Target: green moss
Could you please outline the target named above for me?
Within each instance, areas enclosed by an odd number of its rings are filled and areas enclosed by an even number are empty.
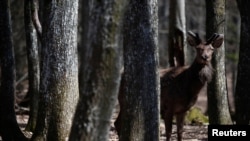
[[[216,13],[216,15],[220,16],[225,15],[225,4],[224,0],[217,0],[217,2],[216,0],[214,4],[216,5],[214,5]]]
[[[238,62],[238,58],[239,60],[238,55],[237,53],[236,53],[226,53],[226,58],[236,62]]]
[[[188,111],[185,119],[185,123],[188,124],[197,124],[201,125],[209,122],[208,117],[203,114],[200,108],[196,107],[191,108],[189,111]]]

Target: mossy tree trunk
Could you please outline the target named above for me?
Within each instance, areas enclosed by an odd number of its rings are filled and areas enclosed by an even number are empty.
[[[15,108],[14,110],[15,100],[15,78],[16,80],[15,68],[14,51],[12,37],[11,22],[11,18],[9,6],[9,1],[7,0],[1,0],[0,3],[0,58],[1,75],[0,86],[0,134],[3,140],[6,141],[23,141],[27,140],[20,129],[16,119]]]
[[[250,7],[250,1],[244,0],[237,0],[238,7],[240,12],[241,22],[240,44],[239,52],[239,56],[238,69],[236,87],[235,98],[236,118],[236,124],[249,124],[250,118],[250,94],[249,96],[250,90],[250,66],[249,64],[250,60],[249,55],[250,57],[250,46],[249,48],[250,42],[250,10],[249,5]]]
[[[120,30],[122,26],[121,21],[126,0],[92,0],[92,8],[90,8],[90,14],[88,30],[87,35],[86,47],[82,53],[82,57],[80,69],[81,72],[79,80],[80,86],[80,97],[74,119],[69,141],[77,141],[81,140],[88,141],[105,141],[109,140],[108,135],[110,128],[111,119],[117,99],[118,88],[120,83],[121,55],[121,35]]]
[[[146,0],[142,1],[138,0],[130,0],[128,6],[126,10],[124,22],[124,83],[125,89],[124,96],[125,94],[124,105],[122,111],[121,119],[122,123],[121,127],[120,138],[119,136],[120,141],[159,141],[159,84],[158,63],[158,15],[157,17],[158,9],[158,5],[157,0]]]
[[[73,1],[63,0],[52,1],[46,0],[43,7],[43,24],[41,58],[41,63],[40,100],[38,112],[38,117],[35,131],[31,140],[39,141],[43,141],[47,140],[52,141],[58,141],[67,140],[71,129],[72,121],[79,95],[78,82],[78,70],[77,47],[77,39],[78,5],[78,0]]]
[[[214,54],[215,57],[213,58],[212,63],[214,70],[213,78],[209,85],[208,86],[208,107],[209,123],[212,124],[230,124],[232,123],[230,114],[229,109],[228,97],[226,80],[225,67],[225,50],[224,43]],[[225,0],[206,0],[206,37],[210,37],[213,33],[224,34],[225,22]]]

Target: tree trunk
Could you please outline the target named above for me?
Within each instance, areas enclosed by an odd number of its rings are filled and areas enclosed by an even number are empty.
[[[13,42],[15,57],[16,78],[18,80],[22,78],[27,72],[26,68],[27,66],[27,62],[25,46],[25,36],[24,23],[23,18],[24,20],[24,9],[22,8],[24,4],[24,0],[17,1],[13,1],[11,0],[10,3],[10,8],[12,15],[11,17],[12,23]],[[18,90],[22,91],[24,89],[21,87],[17,87],[17,91]]]
[[[250,119],[250,94],[249,96],[250,88],[250,83],[249,78],[250,80],[250,73],[249,75],[250,69],[249,63],[250,61],[250,57],[249,59],[250,53],[249,47],[250,41],[250,15],[250,11],[249,7],[250,5],[250,1],[244,0],[237,0],[237,2],[241,17],[241,24],[240,43],[239,56],[238,69],[236,87],[235,97],[236,117],[236,124],[247,124],[248,126]]]
[[[25,15],[25,20],[26,40],[27,55],[28,63],[28,71],[29,77],[28,75],[29,81],[29,89],[27,95],[30,99],[29,98],[30,106],[29,119],[28,123],[26,127],[26,130],[30,131],[34,131],[36,124],[37,114],[38,110],[39,92],[39,83],[40,79],[39,74],[39,61],[38,46],[37,33],[35,27],[33,26],[31,14],[31,5],[30,0],[25,0],[24,10],[25,12],[24,17]]]
[[[183,0],[170,0],[170,4],[169,29],[169,42],[168,46],[169,60],[169,64],[171,67],[178,66],[184,66],[185,64],[184,50],[186,45],[186,29],[185,10],[185,1]]]
[[[158,41],[159,51],[159,63],[161,67],[167,67],[169,65],[168,52],[168,46],[169,24],[169,0],[161,0],[163,1],[158,1],[158,20],[159,18],[158,35],[159,33],[158,37],[159,43]]]
[[[111,118],[117,99],[118,88],[120,83],[121,55],[121,37],[120,32],[123,10],[126,0],[105,0],[101,1],[97,0],[93,0],[92,7],[90,11],[90,16],[88,36],[85,52],[82,52],[84,57],[80,70],[84,72],[80,77],[80,100],[77,107],[69,141],[76,141],[81,140],[88,141],[107,141],[110,128],[110,124]]]
[[[79,94],[78,85],[78,72],[77,49],[77,32],[78,4],[78,0],[74,1],[63,0],[55,1],[51,1],[47,0],[44,1],[43,20],[42,46],[41,55],[41,70],[40,93],[40,99],[38,115],[37,124],[32,140],[41,140],[58,141],[67,140],[69,135],[72,122],[72,120]]]
[[[120,141],[136,141],[159,141],[159,84],[158,63],[158,18],[157,14],[158,10],[158,5],[157,0],[147,0],[143,1],[137,0],[131,0],[129,2],[124,21],[124,70],[125,100],[124,109],[120,109],[124,112],[121,114],[122,122],[121,133],[119,137]]]
[[[225,50],[224,43],[214,54],[214,59],[213,57],[212,64],[215,70],[214,73],[213,78],[208,88],[208,105],[209,123],[214,124],[230,124],[232,123],[229,110],[228,98],[227,89],[226,79],[225,68]],[[216,0],[212,1],[210,0],[206,0],[206,36],[208,37],[212,35],[214,33],[224,34],[225,22],[225,0]]]
[[[80,13],[81,17],[78,19],[80,19],[79,26],[80,30],[79,31],[80,40],[78,48],[79,63],[80,67],[79,72],[79,86],[80,86],[84,85],[81,83],[84,83],[81,78],[84,78],[84,73],[85,59],[87,52],[86,54],[87,49],[88,37],[88,33],[91,28],[89,30],[89,25],[90,11],[92,3],[93,0],[83,0],[85,1],[80,1],[81,7],[80,8]],[[79,87],[80,91],[84,87]]]
[[[2,0],[0,3],[0,56],[1,75],[0,98],[0,136],[1,134],[3,140],[6,141],[23,141],[27,140],[20,129],[17,122],[14,108],[15,98],[15,66],[14,53],[12,37],[11,25],[11,21],[9,5],[9,1],[7,0]]]
[[[80,57],[79,61],[82,61],[82,57],[83,58],[85,57],[81,55],[85,54],[82,52],[86,52],[84,50],[86,47],[87,38],[88,28],[89,17],[91,5],[92,4],[91,1],[93,0],[86,0],[82,1],[79,1],[79,31],[78,29],[80,39],[79,42],[79,48],[78,46],[79,57]],[[78,63],[81,64],[81,62]],[[78,70],[80,71],[82,70]],[[82,72],[78,72],[80,73]]]

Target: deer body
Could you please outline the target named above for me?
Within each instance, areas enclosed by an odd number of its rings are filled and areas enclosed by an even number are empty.
[[[167,141],[171,141],[170,140],[172,129],[172,121],[174,116],[176,116],[177,128],[178,141],[182,141],[182,136],[184,120],[186,112],[194,105],[197,100],[199,92],[206,87],[208,82],[212,79],[213,69],[211,63],[212,55],[215,48],[219,48],[223,42],[223,35],[214,34],[212,37],[205,42],[202,42],[198,35],[188,31],[188,43],[196,49],[196,56],[194,61],[191,66],[181,66],[165,69],[160,70],[160,86],[161,84],[160,109],[161,116],[165,123],[166,135]],[[122,77],[120,89],[118,97],[119,102],[120,106],[120,112],[115,122],[115,126],[119,136],[119,134],[122,127],[121,118],[125,106],[124,97],[124,77]]]
[[[178,138],[182,138],[183,122],[185,117],[185,113],[194,105],[197,100],[199,92],[206,87],[208,81],[206,81],[211,79],[213,69],[210,65],[206,66],[201,66],[198,64],[194,63],[189,67],[181,67],[165,70],[161,70],[160,74],[162,75],[161,78],[161,115],[165,122],[166,134],[168,141],[171,136],[172,124],[173,116],[176,115],[177,119],[177,128]],[[185,80],[189,80],[190,81],[185,81]],[[179,141],[182,139],[178,139]]]
[[[161,106],[163,111],[169,107],[171,106],[175,114],[176,113],[180,113],[187,110],[192,106],[194,105],[197,99],[199,92],[206,86],[207,82],[206,80],[210,80],[212,75],[212,67],[210,66],[206,66],[204,67],[199,65],[195,63],[189,67],[179,67],[171,69],[164,70],[160,70],[161,78]],[[182,80],[191,80],[183,84]],[[168,106],[165,108],[163,107]],[[181,103],[183,104],[178,104]]]
[[[161,116],[165,122],[166,134],[167,141],[171,141],[170,140],[172,129],[172,121],[174,116],[176,116],[177,128],[178,141],[182,141],[182,136],[184,120],[186,112],[194,105],[197,100],[199,92],[206,87],[208,82],[212,79],[213,69],[211,63],[212,56],[214,48],[220,47],[223,42],[223,35],[214,34],[207,42],[202,42],[198,35],[191,32],[189,32],[188,43],[196,49],[196,57],[194,61],[191,66],[183,66],[162,70],[160,71],[161,83]]]

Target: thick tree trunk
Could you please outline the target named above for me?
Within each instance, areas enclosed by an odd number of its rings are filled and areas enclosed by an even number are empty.
[[[240,43],[239,56],[238,69],[236,87],[235,97],[236,97],[235,101],[236,111],[236,124],[247,124],[248,126],[250,119],[250,94],[249,96],[250,88],[250,66],[249,64],[250,60],[249,55],[250,57],[250,46],[249,48],[250,42],[250,11],[249,7],[250,5],[250,1],[244,0],[237,0],[238,5],[241,17],[241,24]]]
[[[41,54],[41,69],[40,98],[39,111],[38,115],[37,124],[32,140],[41,140],[58,141],[67,140],[71,128],[72,120],[79,94],[78,85],[78,72],[77,49],[77,32],[78,4],[78,0],[74,1],[63,0],[55,1],[48,1],[50,0],[44,2],[43,19],[42,49]]]
[[[38,110],[39,92],[39,83],[40,79],[39,72],[39,61],[38,46],[37,33],[35,27],[33,26],[31,14],[31,5],[30,0],[25,0],[24,10],[25,12],[24,17],[25,15],[25,20],[26,40],[27,55],[28,63],[29,83],[29,89],[27,95],[29,99],[30,104],[30,108],[29,119],[28,123],[25,130],[34,131],[36,124],[37,114]]]
[[[1,134],[3,140],[6,141],[23,141],[27,140],[20,129],[17,122],[14,108],[15,96],[15,65],[14,54],[12,38],[10,11],[9,6],[9,1],[7,0],[4,0],[0,1],[0,56],[1,70],[0,103],[0,136]]]
[[[92,7],[90,11],[90,16],[88,36],[85,52],[82,52],[84,57],[80,70],[83,72],[80,76],[80,97],[71,132],[70,139],[72,141],[84,140],[85,141],[107,141],[110,128],[111,117],[117,100],[118,89],[120,82],[121,56],[121,41],[120,29],[122,26],[121,21],[123,10],[126,0],[105,0],[101,1],[97,0],[93,0]]]
[[[130,0],[128,6],[124,21],[124,75],[125,95],[124,104],[121,115],[122,121],[121,131],[119,136],[120,141],[136,141],[159,141],[159,84],[158,63],[158,18],[157,14],[158,10],[158,5],[157,0],[147,0],[143,1],[137,0]]]
[[[229,108],[227,89],[226,79],[225,68],[225,50],[224,43],[214,54],[214,59],[213,57],[212,64],[215,70],[214,73],[213,78],[208,88],[208,106],[209,122],[212,124],[232,124]],[[216,0],[212,1],[210,0],[206,0],[206,31],[207,37],[211,36],[214,33],[224,34],[225,22],[225,0]]]

